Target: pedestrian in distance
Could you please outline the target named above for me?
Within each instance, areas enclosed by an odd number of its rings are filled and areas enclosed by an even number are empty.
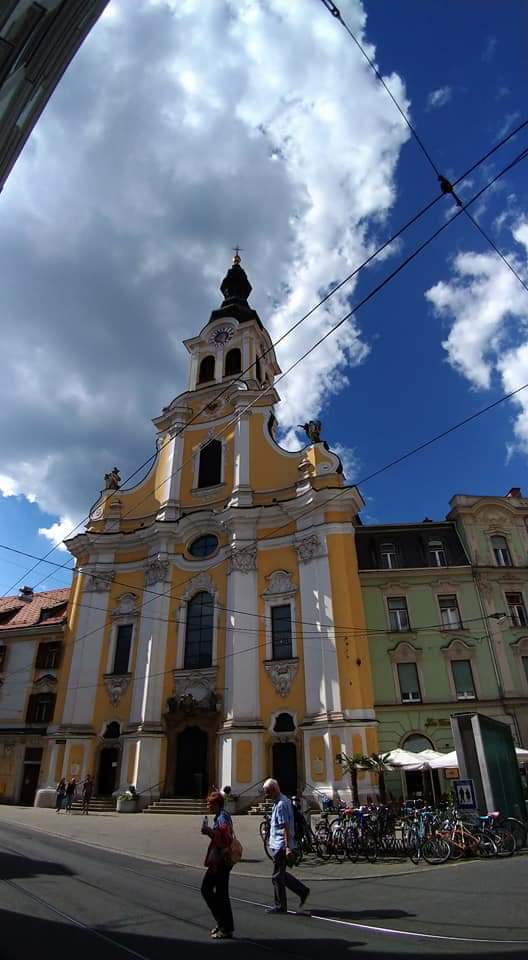
[[[215,926],[211,931],[212,939],[232,939],[234,928],[232,910],[229,895],[229,880],[231,868],[230,850],[234,836],[231,816],[224,808],[224,798],[220,791],[212,791],[207,798],[208,811],[215,818],[211,827],[208,817],[204,818],[200,833],[211,838],[204,863],[207,869],[201,887],[201,893],[215,920]]]
[[[59,780],[56,790],[56,813],[60,813],[61,809],[63,808],[66,792],[66,781],[64,777]]]
[[[310,892],[308,887],[287,871],[287,866],[294,856],[294,851],[296,844],[293,806],[289,798],[282,794],[278,782],[273,779],[267,779],[263,785],[263,789],[266,797],[272,799],[274,803],[271,818],[269,844],[270,849],[273,855],[273,869],[272,880],[274,891],[274,906],[267,908],[267,912],[273,914],[287,913],[287,901],[286,888],[298,895],[301,909],[305,904]]]
[[[73,777],[71,777],[66,786],[65,807],[65,812],[69,812],[71,815],[73,801],[75,796],[76,790],[76,779]]]
[[[94,784],[93,777],[89,774],[86,778],[83,784],[82,791],[82,814],[89,815],[89,807],[91,799],[93,794]]]

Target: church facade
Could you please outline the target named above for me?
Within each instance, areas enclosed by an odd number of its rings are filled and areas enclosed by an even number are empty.
[[[367,639],[355,547],[356,516],[363,505],[358,489],[345,484],[339,459],[321,439],[318,421],[305,425],[309,443],[299,452],[286,451],[277,444],[275,414],[280,405],[274,382],[280,371],[268,332],[247,300],[252,289],[237,254],[221,286],[223,302],[196,336],[184,342],[189,356],[188,387],[154,418],[158,446],[148,475],[135,487],[121,489],[117,469],[106,476],[107,488],[92,509],[87,529],[66,544],[76,561],[64,665],[50,741],[48,783],[53,785],[60,776],[95,774],[98,794],[110,794],[132,783],[147,796],[202,796],[212,785],[227,786],[250,803],[265,776],[275,775],[289,792],[348,792],[349,784],[336,757],[342,752],[369,754],[378,748]],[[374,789],[366,773],[359,784],[364,794]]]

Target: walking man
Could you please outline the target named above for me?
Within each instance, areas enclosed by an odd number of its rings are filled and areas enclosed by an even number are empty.
[[[297,894],[300,901],[300,908],[304,906],[310,892],[309,888],[286,870],[287,861],[296,845],[294,826],[294,815],[291,801],[281,793],[278,782],[273,779],[267,779],[262,787],[266,796],[274,801],[271,820],[269,845],[273,855],[273,861],[274,867],[272,877],[275,906],[267,908],[267,913],[287,913],[287,907],[286,888]]]
[[[83,784],[82,791],[82,814],[88,815],[90,802],[93,794],[94,783],[93,778],[90,774],[88,774]]]

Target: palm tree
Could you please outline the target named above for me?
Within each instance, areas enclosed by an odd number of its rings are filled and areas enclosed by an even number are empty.
[[[378,780],[380,799],[381,803],[386,804],[386,794],[385,773],[392,770],[392,768],[388,762],[389,754],[381,754],[373,753],[367,758],[369,769],[373,770],[378,776]]]
[[[362,770],[369,769],[371,765],[370,758],[358,753],[348,756],[345,752],[337,755],[336,759],[341,765],[345,767],[351,778],[352,799],[355,806],[359,806],[358,777],[358,770]]]

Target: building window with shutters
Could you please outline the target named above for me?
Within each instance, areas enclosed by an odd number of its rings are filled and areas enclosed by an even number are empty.
[[[525,606],[523,596],[519,591],[514,593],[506,593],[505,595],[512,624],[515,627],[524,627],[528,625],[528,620]]]
[[[42,693],[40,694],[32,694],[29,698],[26,719],[26,723],[38,723],[42,724],[51,722],[53,718],[56,696],[54,693]]]
[[[272,651],[272,660],[291,659],[293,656],[291,604],[287,603],[271,607],[271,629]]]
[[[451,667],[457,700],[472,700],[476,699],[475,688],[470,660],[452,660]]]
[[[404,632],[410,630],[410,625],[406,597],[391,597],[387,599],[389,616],[390,630],[394,632]]]
[[[380,546],[380,556],[381,568],[386,569],[393,569],[399,567],[396,545],[392,543],[382,543]]]
[[[59,642],[47,642],[39,644],[36,662],[36,669],[49,670],[56,670],[60,665],[62,650],[62,644]]]
[[[421,695],[418,676],[417,665],[412,663],[397,663],[397,669],[401,699],[402,703],[406,703],[421,702]]]
[[[462,624],[456,595],[445,595],[438,597],[442,629],[447,630],[458,630],[462,629]]]
[[[133,630],[133,624],[121,624],[117,626],[115,642],[115,648],[111,673],[115,675],[122,675],[128,673],[130,669],[130,659]]]
[[[446,553],[444,545],[441,540],[431,540],[428,544],[429,565],[435,567],[447,567],[447,562]]]
[[[214,597],[206,591],[200,591],[187,604],[184,662],[184,669],[204,668],[212,666],[214,625]]]
[[[506,538],[500,535],[495,535],[491,537],[491,543],[496,566],[502,567],[510,567],[513,565],[509,548]]]
[[[220,484],[222,475],[222,443],[216,439],[212,439],[201,448],[199,456],[198,481],[198,488],[202,488]]]

